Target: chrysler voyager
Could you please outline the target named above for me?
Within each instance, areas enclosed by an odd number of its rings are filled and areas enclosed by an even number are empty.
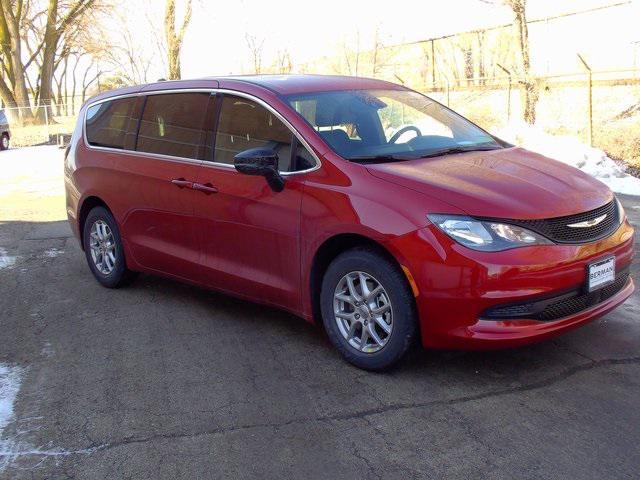
[[[619,201],[605,185],[574,167],[504,142],[427,96],[386,81],[345,77],[304,75],[227,77],[157,83],[111,91],[92,98],[83,107],[65,159],[67,214],[95,278],[110,289],[128,283],[136,272],[158,274],[286,310],[323,326],[334,347],[349,361],[363,369],[380,370],[397,362],[418,338],[424,347],[455,349],[487,349],[518,346],[552,337],[607,313],[630,296],[635,286],[628,270],[633,256],[633,230]]]

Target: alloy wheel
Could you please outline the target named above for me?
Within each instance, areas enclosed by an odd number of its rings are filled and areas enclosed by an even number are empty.
[[[109,275],[114,269],[116,265],[116,246],[114,236],[108,224],[102,220],[98,220],[93,223],[90,232],[90,237],[89,244],[91,252],[91,257],[95,266],[99,272],[105,275]]]
[[[393,311],[389,295],[380,282],[371,275],[361,271],[354,271],[343,276],[336,286],[334,294],[334,315],[339,331],[351,347],[363,353],[376,353],[386,345],[392,333],[393,327]]]

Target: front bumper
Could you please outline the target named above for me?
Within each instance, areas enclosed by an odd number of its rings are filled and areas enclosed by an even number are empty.
[[[616,270],[621,273],[630,266],[633,256],[633,228],[626,219],[618,230],[608,237],[596,242],[580,245],[531,246],[499,252],[480,252],[471,250],[456,243],[434,226],[429,227],[392,240],[388,246],[410,274],[417,290],[416,303],[419,313],[422,342],[425,347],[453,349],[494,349],[518,346],[552,337],[603,315],[625,301],[634,292],[634,281],[629,277],[612,295],[589,300],[582,309],[567,310],[567,316],[556,316],[547,321],[519,316],[487,319],[485,313],[495,307],[507,304],[534,302],[572,292],[583,291],[586,281],[586,270],[589,263],[613,254],[616,258]]]

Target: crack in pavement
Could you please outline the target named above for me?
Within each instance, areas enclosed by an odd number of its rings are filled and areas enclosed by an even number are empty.
[[[170,440],[231,433],[261,428],[270,428],[277,429],[288,426],[322,422],[345,421],[364,418],[389,412],[423,408],[454,405],[512,394],[540,389],[565,380],[579,373],[597,368],[615,365],[625,365],[640,364],[640,356],[626,358],[612,359],[604,359],[574,366],[565,370],[554,376],[529,384],[454,398],[423,402],[399,403],[384,405],[355,412],[323,416],[311,418],[295,419],[277,423],[257,423],[245,425],[217,428],[189,433],[179,432],[152,435],[144,437],[127,437],[117,441],[90,446],[86,450],[91,450],[91,453],[108,450],[128,445],[145,443],[163,439]]]

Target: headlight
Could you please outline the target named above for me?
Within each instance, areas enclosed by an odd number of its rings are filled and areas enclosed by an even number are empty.
[[[431,214],[427,218],[449,236],[457,242],[471,249],[483,251],[499,251],[519,247],[533,245],[545,245],[554,244],[550,240],[536,233],[521,227],[504,223],[477,220],[467,216]]]
[[[624,222],[626,215],[624,209],[620,201],[616,196],[616,201],[618,212],[618,218],[620,225]]]

